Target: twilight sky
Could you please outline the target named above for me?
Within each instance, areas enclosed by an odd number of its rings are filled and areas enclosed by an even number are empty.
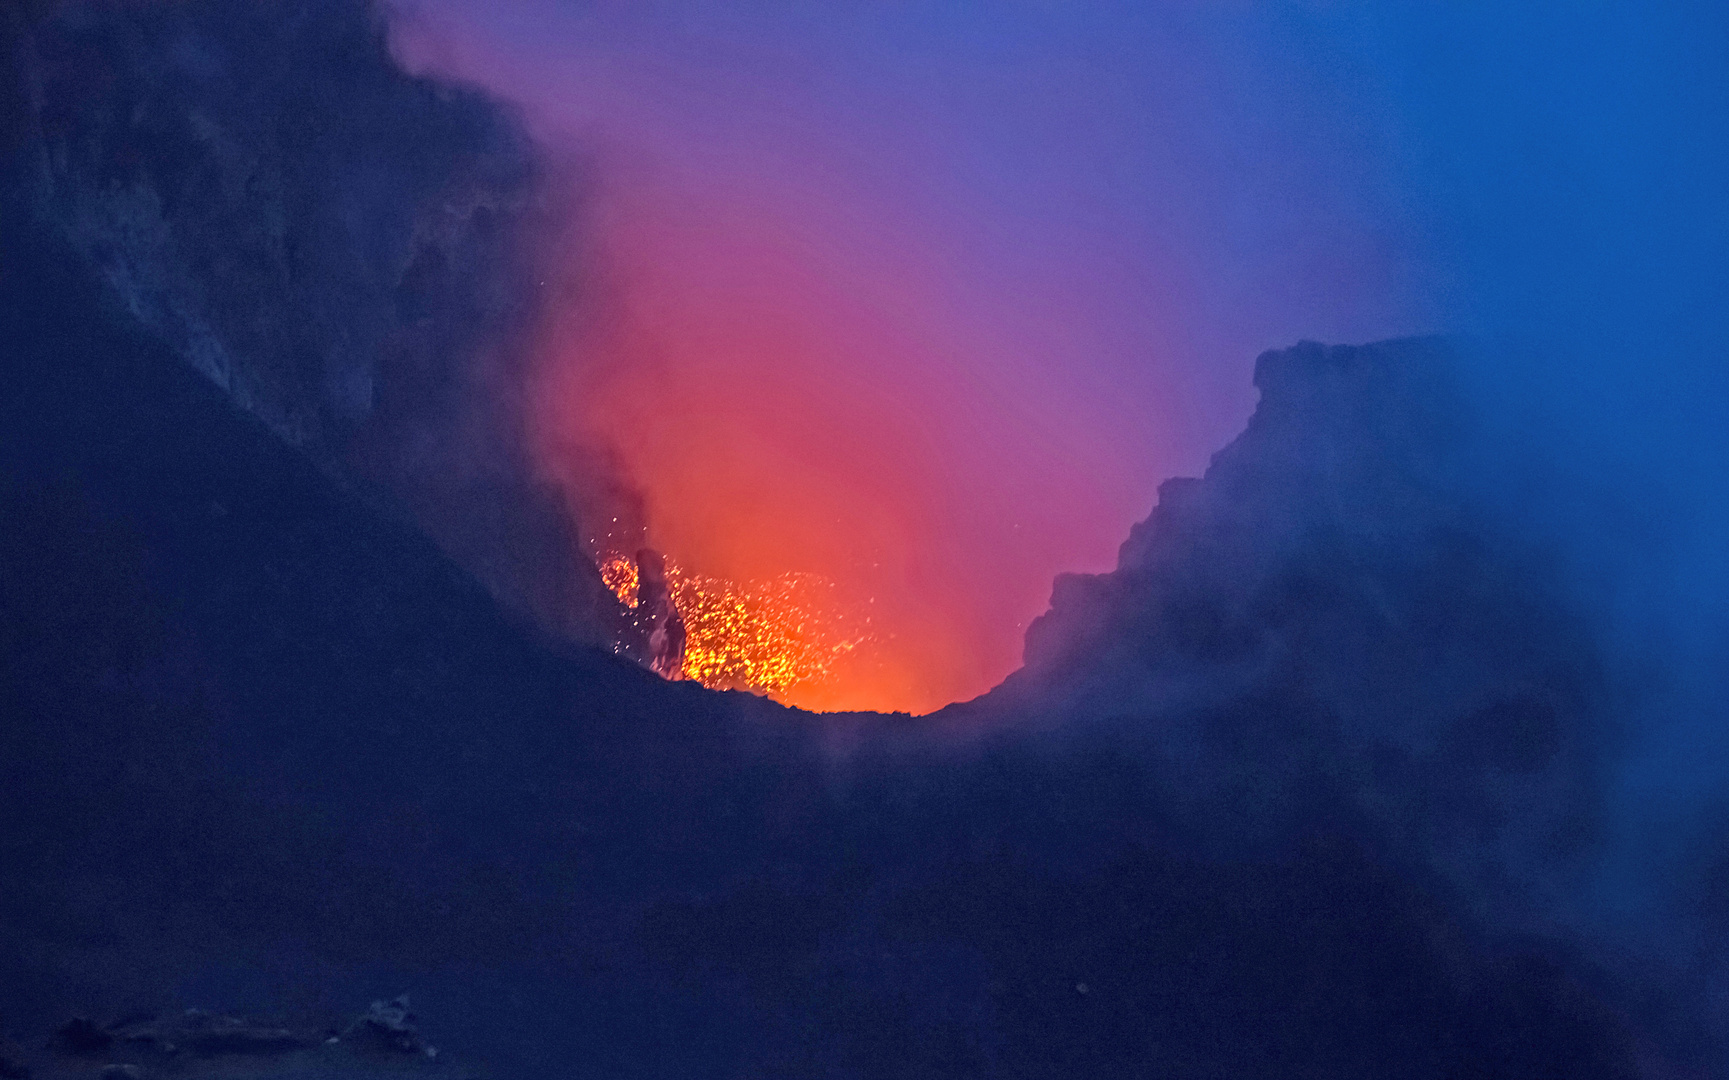
[[[579,277],[600,314],[549,332],[537,395],[549,459],[569,439],[610,444],[646,497],[653,541],[694,570],[747,580],[799,569],[833,577],[840,605],[872,612],[879,638],[831,687],[791,699],[806,706],[929,709],[985,691],[1018,663],[1023,626],[1044,607],[1054,573],[1109,568],[1130,524],[1146,516],[1164,477],[1198,473],[1254,407],[1250,370],[1256,353],[1305,338],[1344,343],[1440,330],[1541,338],[1569,359],[1477,373],[1511,428],[1552,422],[1603,475],[1632,474],[1681,448],[1715,454],[1713,394],[1720,394],[1722,243],[1724,17],[1703,5],[1599,7],[1305,3],[761,3],[418,0],[396,22],[397,50],[412,67],[468,78],[522,104],[535,133],[581,177],[567,187],[586,224]],[[1721,535],[1721,500],[1702,516],[1693,537]],[[1544,518],[1575,533],[1574,507]]]

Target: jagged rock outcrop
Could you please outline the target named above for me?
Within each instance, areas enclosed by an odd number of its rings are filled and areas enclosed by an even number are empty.
[[[1552,899],[1590,848],[1596,827],[1597,769],[1611,703],[1592,637],[1544,555],[1498,526],[1479,495],[1485,463],[1470,408],[1456,387],[1458,347],[1440,339],[1408,339],[1358,347],[1305,344],[1261,355],[1254,375],[1262,400],[1243,433],[1214,457],[1203,478],[1168,480],[1153,515],[1133,529],[1111,574],[1059,578],[1050,609],[1027,633],[1025,666],[998,695],[1013,707],[1114,722],[1135,730],[1164,762],[1169,785],[1224,834],[1262,838],[1284,835],[1332,801],[1392,835],[1396,847],[1441,869],[1471,894],[1537,911]]]
[[[404,75],[388,53],[382,8],[369,1],[138,4],[78,0],[9,9],[4,68],[11,196],[65,236],[107,286],[109,300],[286,440],[343,480],[413,518],[500,597],[564,634],[598,643],[611,637],[612,601],[579,551],[565,499],[537,478],[523,450],[517,388],[542,286],[536,240],[556,231],[535,151],[511,113],[477,91]]]
[[[227,393],[292,443],[317,451],[338,448],[396,394],[453,392],[449,377],[477,342],[508,327],[527,277],[511,238],[534,198],[534,164],[525,140],[501,110],[477,94],[403,76],[388,60],[378,13],[367,3],[328,2],[313,4],[60,5],[23,42],[21,71],[30,99],[27,181],[46,212],[109,283],[118,302]]]

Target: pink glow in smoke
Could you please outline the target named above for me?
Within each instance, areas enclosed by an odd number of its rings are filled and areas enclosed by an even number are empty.
[[[412,67],[467,77],[524,104],[538,138],[582,160],[585,240],[604,317],[549,334],[538,384],[539,452],[555,472],[561,446],[609,444],[647,500],[652,543],[692,570],[743,580],[802,570],[832,577],[846,603],[868,606],[877,640],[826,683],[787,696],[807,708],[927,711],[987,690],[1018,664],[1024,626],[1043,609],[1055,573],[1109,568],[1129,525],[1146,514],[1160,478],[1198,469],[1252,405],[1247,363],[1283,329],[1238,319],[1226,332],[1196,333],[1220,305],[1179,252],[1205,246],[1205,237],[1157,235],[1110,184],[1119,124],[1134,126],[1135,104],[1089,57],[900,56],[883,68],[816,24],[712,15],[692,6],[567,9],[527,0],[480,15],[459,0],[441,0],[398,27],[397,50]],[[1321,264],[1329,289],[1351,293],[1382,269],[1373,237],[1350,237]],[[1193,229],[1219,228],[1204,180],[1176,175],[1173,194],[1197,201]],[[1202,349],[1225,351],[1228,365],[1179,362]]]

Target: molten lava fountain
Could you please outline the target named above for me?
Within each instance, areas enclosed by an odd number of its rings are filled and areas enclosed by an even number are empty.
[[[693,572],[668,559],[665,572],[673,605],[684,623],[686,638],[681,661],[670,677],[691,679],[711,688],[748,690],[783,701],[801,688],[820,684],[833,677],[837,662],[874,641],[870,616],[847,610],[834,581],[819,574],[788,572],[764,581],[738,582]],[[640,575],[635,558],[611,551],[598,562],[603,580],[628,609],[638,608]]]

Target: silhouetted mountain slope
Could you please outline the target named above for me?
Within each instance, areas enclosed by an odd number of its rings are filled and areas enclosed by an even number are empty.
[[[515,895],[534,881],[550,882],[541,897],[598,892],[614,896],[669,876],[643,853],[646,832],[696,835],[741,788],[713,769],[734,733],[733,704],[691,686],[671,686],[608,655],[553,644],[501,613],[486,593],[414,532],[381,522],[147,339],[126,331],[70,262],[10,231],[5,285],[4,520],[4,830],[13,887],[0,905],[66,925],[73,941],[111,937],[123,950],[168,948],[157,920],[256,940],[297,939],[337,956],[540,958],[532,902]],[[124,963],[101,977],[127,989],[137,980]],[[8,1014],[43,1001],[22,990]],[[704,861],[697,851],[674,871],[685,876]],[[577,863],[597,868],[574,882]]]
[[[540,258],[562,227],[549,206],[545,168],[511,111],[477,91],[405,75],[389,55],[382,9],[367,0],[280,0],[146,4],[83,0],[9,8],[2,57],[10,184],[36,218],[64,238],[107,296],[171,353],[327,470],[408,514],[466,569],[509,604],[576,640],[610,641],[614,601],[576,545],[570,506],[525,460],[519,394],[531,334],[548,299]]]

